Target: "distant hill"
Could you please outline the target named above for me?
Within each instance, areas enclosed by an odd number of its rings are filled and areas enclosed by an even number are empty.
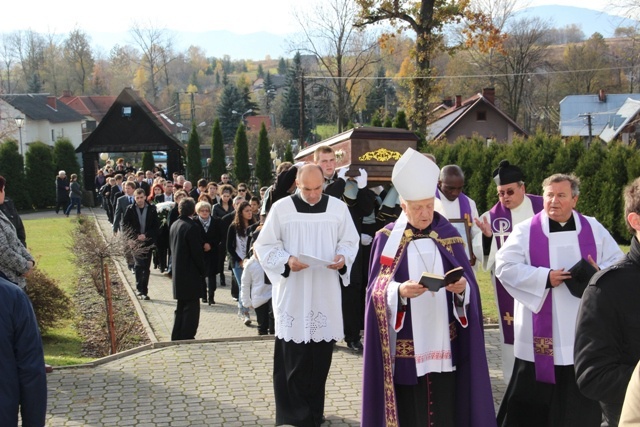
[[[546,6],[539,6],[527,8],[520,11],[518,16],[537,17],[550,21],[553,27],[562,28],[572,24],[579,26],[585,34],[585,38],[589,38],[593,33],[598,32],[606,38],[613,37],[615,29],[622,26],[626,27],[638,25],[638,22],[625,18],[590,9],[570,6],[550,5]]]

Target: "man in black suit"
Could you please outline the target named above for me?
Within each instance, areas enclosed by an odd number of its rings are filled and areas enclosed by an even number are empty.
[[[134,254],[135,263],[134,267],[135,271],[136,285],[139,297],[144,300],[149,300],[148,293],[148,285],[150,272],[151,254],[151,248],[155,243],[157,239],[159,230],[159,220],[155,206],[147,203],[146,196],[143,189],[136,189],[134,193],[135,203],[127,207],[122,223],[122,228],[130,230],[136,240],[140,242],[145,250],[141,253]]]
[[[197,187],[192,189],[190,193],[189,192],[189,197],[191,197],[196,201],[198,200],[200,195],[207,192],[207,185],[208,183],[206,179],[199,179],[197,183]]]
[[[135,183],[131,182],[126,182],[124,185],[125,194],[119,197],[116,202],[115,212],[113,224],[112,228],[115,235],[121,228],[121,222],[123,218],[125,212],[128,206],[134,203],[134,192],[136,188]]]
[[[174,191],[174,187],[173,182],[169,181],[166,181],[164,187],[164,193],[161,195],[155,196],[154,201],[157,203],[161,203],[169,201],[174,201],[173,193]]]
[[[123,195],[123,181],[124,179],[122,174],[116,174],[115,177],[115,186],[112,186],[110,194],[110,202],[111,210],[115,215],[116,203],[117,199]]]
[[[200,311],[200,299],[202,295],[202,283],[205,272],[204,263],[204,253],[202,240],[199,227],[191,218],[195,212],[195,203],[193,199],[188,197],[181,200],[179,204],[179,218],[171,225],[170,234],[170,246],[172,254],[172,270],[173,296],[177,301],[174,325],[171,338],[172,341],[194,339],[198,328]]]
[[[145,195],[149,196],[151,188],[149,184],[145,179],[145,177],[144,172],[141,170],[136,173],[136,184],[137,188],[141,188],[145,190]]]

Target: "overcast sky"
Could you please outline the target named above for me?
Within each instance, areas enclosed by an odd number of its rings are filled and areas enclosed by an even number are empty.
[[[194,0],[179,2],[167,2],[155,0],[111,0],[99,3],[82,0],[31,0],[25,3],[13,3],[12,12],[3,14],[0,32],[29,29],[42,33],[61,33],[66,34],[76,26],[88,32],[127,32],[134,22],[144,24],[150,22],[159,28],[163,27],[177,31],[194,31],[227,30],[240,34],[264,31],[276,34],[287,34],[298,30],[291,16],[291,10],[295,7],[303,7],[311,2],[307,0]],[[596,10],[605,10],[609,2],[605,0],[530,0],[526,3],[531,6],[555,4],[590,8]]]

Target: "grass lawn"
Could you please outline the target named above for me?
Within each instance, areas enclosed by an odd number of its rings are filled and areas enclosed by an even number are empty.
[[[61,216],[57,218],[51,218],[28,220],[24,221],[27,238],[27,245],[30,252],[36,259],[38,268],[45,272],[56,281],[69,297],[73,297],[77,284],[77,277],[76,270],[70,247],[72,239],[70,234],[76,220]],[[73,319],[65,319],[58,327],[48,330],[43,337],[45,362],[55,366],[70,365],[88,362],[93,359],[80,357],[81,349],[81,338],[76,331]]]

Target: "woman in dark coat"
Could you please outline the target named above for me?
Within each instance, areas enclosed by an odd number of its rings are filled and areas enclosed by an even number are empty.
[[[220,202],[212,206],[212,217],[221,220],[223,217],[234,212],[232,203],[233,187],[229,185],[224,185],[219,187],[219,193],[221,198]],[[226,239],[228,231],[228,225],[226,225],[221,221],[220,222],[220,244],[218,250],[218,266],[217,270],[220,275],[220,286],[226,286],[224,272],[224,263],[227,255],[226,246]]]
[[[215,304],[214,296],[216,289],[216,276],[218,272],[218,247],[220,243],[220,232],[219,219],[211,217],[211,204],[205,201],[199,201],[196,205],[196,212],[197,216],[193,219],[199,228],[203,244],[204,253],[205,275],[203,283],[203,294],[202,302],[208,302],[209,305]]]

